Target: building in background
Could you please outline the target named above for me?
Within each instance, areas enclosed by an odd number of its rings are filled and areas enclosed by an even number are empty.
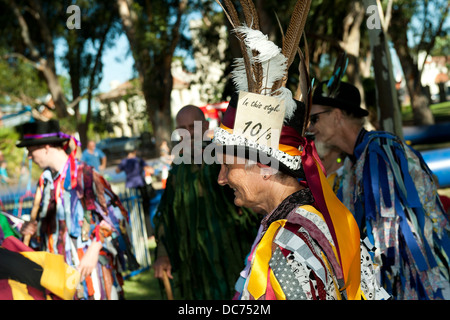
[[[423,66],[421,81],[424,88],[429,88],[429,95],[431,99],[430,103],[436,103],[443,102],[447,101],[450,97],[450,91],[449,93],[450,86],[449,71],[447,67],[450,63],[450,56],[427,56],[424,64],[425,56],[425,52],[420,52],[418,61],[420,66],[424,65]]]

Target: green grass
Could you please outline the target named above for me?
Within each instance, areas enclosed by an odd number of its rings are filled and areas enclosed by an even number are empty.
[[[159,300],[166,299],[164,295],[164,298],[159,284],[159,280],[154,278],[154,271],[151,267],[150,269],[142,272],[134,276],[127,279],[124,284],[125,300]]]
[[[430,108],[435,118],[436,123],[437,122],[444,121],[450,121],[450,101],[446,101],[448,102],[439,103],[430,105]],[[411,105],[401,106],[402,119],[404,123],[411,123],[413,120],[413,115]]]
[[[154,271],[152,267],[149,269],[126,279],[123,287],[125,295],[125,300],[165,300],[166,296],[162,285],[159,280],[154,277]],[[148,248],[150,252],[152,259],[152,263],[153,265],[154,252],[156,245],[153,240],[153,242],[149,242]]]

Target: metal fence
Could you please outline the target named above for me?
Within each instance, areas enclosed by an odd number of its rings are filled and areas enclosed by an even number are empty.
[[[141,272],[149,269],[151,265],[151,257],[148,245],[148,238],[145,213],[143,208],[141,195],[137,190],[132,188],[133,189],[126,189],[118,194],[119,197],[123,205],[128,212],[129,218],[129,222],[131,229],[131,234],[130,239],[136,259],[141,268],[124,276],[127,278],[133,276]]]

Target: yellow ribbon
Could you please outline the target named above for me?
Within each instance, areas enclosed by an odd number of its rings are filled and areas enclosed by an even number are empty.
[[[340,251],[341,262],[347,294],[348,300],[360,300],[362,294],[360,284],[361,279],[360,252],[360,235],[359,228],[355,220],[353,215],[336,196],[319,166],[317,162],[318,169],[323,192],[327,208],[329,208],[331,218],[335,231]]]
[[[248,292],[257,300],[264,294],[266,293],[267,287],[267,277],[269,269],[269,264],[272,254],[272,246],[273,240],[279,228],[284,226],[287,220],[284,219],[273,222],[265,233],[256,249],[248,282]],[[273,274],[271,269],[270,277],[270,281],[276,297],[280,300],[285,300],[286,298],[278,282]]]

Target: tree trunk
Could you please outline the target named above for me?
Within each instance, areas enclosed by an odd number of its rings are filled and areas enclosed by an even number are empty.
[[[380,26],[368,26],[369,40],[372,53],[373,63],[375,74],[376,87],[378,110],[379,125],[382,130],[390,132],[402,138],[403,136],[402,123],[397,94],[395,87],[395,81],[392,70],[392,65],[390,53],[385,34],[380,20]],[[363,0],[366,10],[370,7],[379,10],[375,0]],[[375,12],[378,17],[383,16],[377,11]]]
[[[447,101],[446,84],[445,82],[440,82],[436,85],[438,85],[439,91],[439,102],[442,103]]]
[[[391,21],[391,32],[393,43],[401,64],[405,78],[406,87],[410,97],[413,116],[414,125],[429,125],[434,124],[434,117],[429,107],[429,100],[424,93],[421,83],[421,74],[419,71],[417,63],[411,55],[408,47],[407,38],[407,27],[409,20],[404,18],[405,16],[401,10],[401,6],[399,6],[393,11],[393,15]]]
[[[178,5],[177,18],[176,22],[172,30],[172,34],[168,35],[171,40],[166,44],[167,46],[163,51],[152,53],[153,61],[150,57],[150,50],[148,46],[138,40],[146,37],[137,34],[138,30],[137,26],[139,22],[137,14],[133,10],[133,1],[128,0],[117,0],[119,11],[125,31],[127,35],[139,75],[143,93],[145,99],[148,119],[152,125],[153,131],[157,144],[164,139],[170,142],[171,133],[173,128],[171,114],[171,93],[173,86],[173,81],[171,71],[172,60],[175,48],[179,39],[179,28],[182,15],[187,5],[187,0],[181,0]]]
[[[409,54],[405,54],[405,50],[398,44],[394,40],[394,45],[398,55],[405,75],[406,85],[410,97],[413,116],[414,125],[429,125],[434,124],[434,117],[429,106],[429,101],[420,82],[418,69],[417,62],[416,64]]]
[[[150,69],[148,73],[145,74],[143,85],[143,93],[146,101],[148,114],[151,115],[150,119],[152,126],[157,145],[163,140],[170,141],[170,139],[173,128],[171,112],[171,93],[173,86],[173,80],[171,72],[171,59],[165,57],[163,62],[157,64],[159,67]]]
[[[365,102],[365,93],[361,78],[360,70],[359,67],[361,34],[360,30],[364,17],[364,8],[362,4],[358,2],[353,2],[349,11],[343,22],[344,27],[342,41],[339,43],[342,49],[347,53],[349,61],[346,73],[348,78],[348,82],[353,84],[359,90],[361,97],[361,108],[367,109]],[[368,130],[373,130],[374,126],[370,123],[369,118],[366,117],[364,127]]]

